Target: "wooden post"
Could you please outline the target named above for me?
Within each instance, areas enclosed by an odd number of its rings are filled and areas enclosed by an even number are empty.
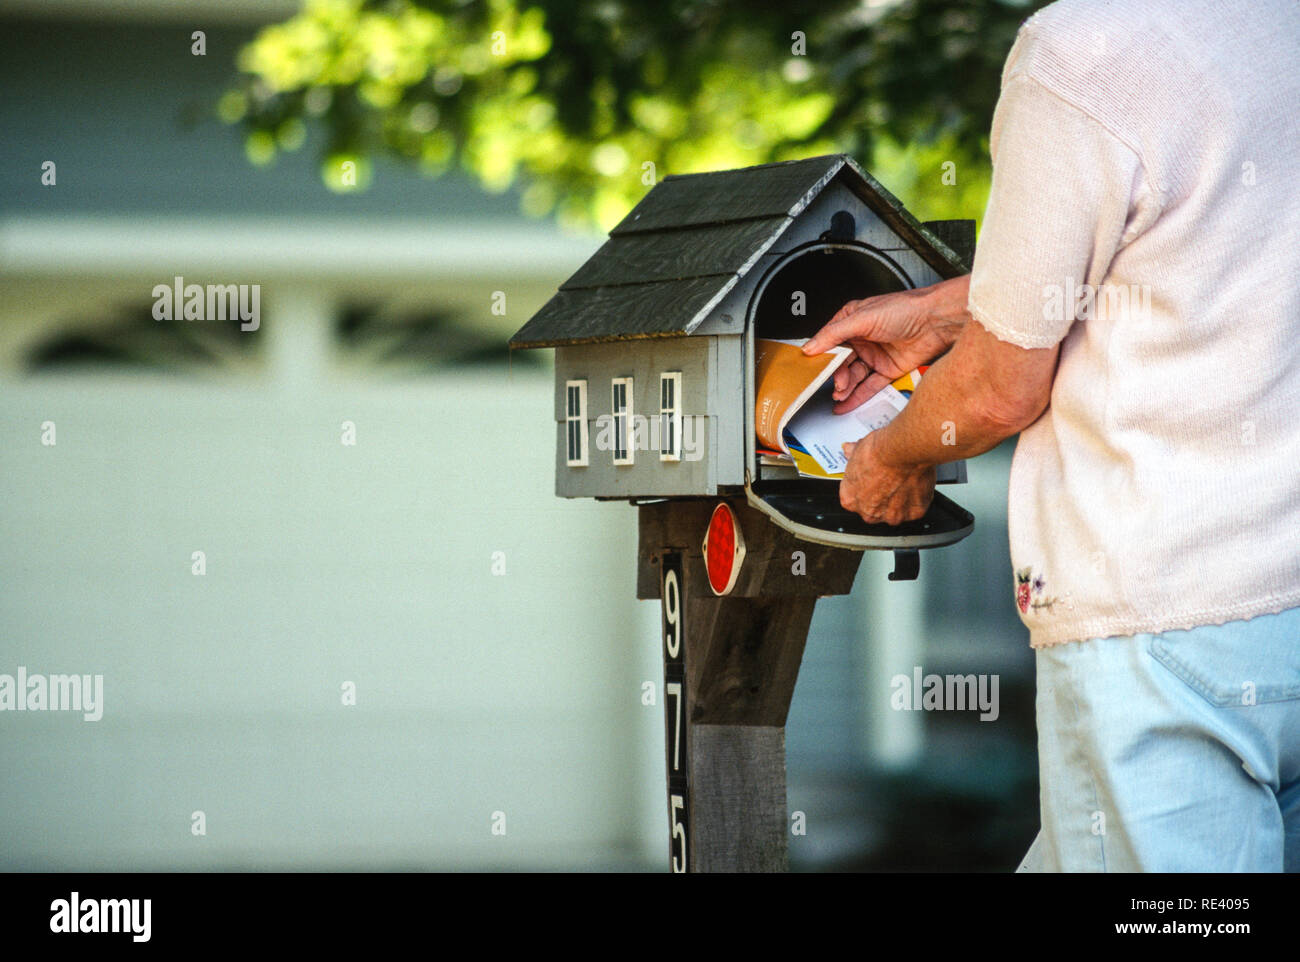
[[[788,821],[785,778],[785,725],[816,598],[850,591],[862,553],[799,540],[738,499],[658,501],[639,506],[638,599],[661,598],[665,676],[664,696],[670,827],[670,864],[675,872],[784,871],[787,867]],[[734,589],[725,596],[717,597],[709,586],[702,548],[712,510],[723,500],[734,510],[747,549]]]

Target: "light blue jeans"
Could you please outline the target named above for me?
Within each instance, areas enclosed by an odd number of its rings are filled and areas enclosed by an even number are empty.
[[[1072,642],[1036,651],[1041,829],[1018,871],[1117,872],[1255,872],[1300,871],[1300,607],[1277,614],[1188,630]]]

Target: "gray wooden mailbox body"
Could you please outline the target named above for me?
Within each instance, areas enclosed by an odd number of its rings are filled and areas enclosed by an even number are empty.
[[[611,232],[609,239],[510,340],[513,348],[556,348],[556,492],[560,496],[627,500],[639,504],[638,598],[660,598],[664,615],[665,699],[672,866],[678,870],[772,870],[786,865],[784,725],[816,597],[849,592],[863,549],[895,550],[902,577],[914,577],[917,550],[953,543],[971,532],[972,516],[940,494],[926,518],[898,527],[869,525],[840,508],[834,482],[800,479],[790,469],[763,465],[754,447],[754,341],[760,337],[809,337],[847,300],[930,284],[968,271],[974,244],[973,221],[919,223],[897,200],[845,155],[663,179]],[[702,545],[714,507],[721,502],[731,508],[746,550],[734,587],[719,597],[706,576]],[[939,482],[965,481],[964,463],[942,467]]]

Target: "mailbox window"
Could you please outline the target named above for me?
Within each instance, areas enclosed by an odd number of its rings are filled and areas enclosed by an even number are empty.
[[[681,461],[681,392],[682,372],[677,372],[661,373],[660,382],[660,460],[677,462]]]
[[[613,378],[612,385],[611,411],[613,418],[613,464],[618,465],[631,465],[635,459],[630,444],[630,434],[632,415],[632,396],[633,378]]]
[[[568,380],[566,384],[566,465],[571,466],[588,466],[587,384],[586,380]]]

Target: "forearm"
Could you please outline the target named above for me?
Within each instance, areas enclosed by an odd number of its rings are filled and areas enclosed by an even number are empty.
[[[1027,427],[1046,409],[1055,368],[1056,348],[1030,352],[1001,343],[976,322],[965,326],[953,349],[929,368],[904,409],[891,423],[877,432],[876,449],[882,462],[898,468],[921,468],[980,455]]]

